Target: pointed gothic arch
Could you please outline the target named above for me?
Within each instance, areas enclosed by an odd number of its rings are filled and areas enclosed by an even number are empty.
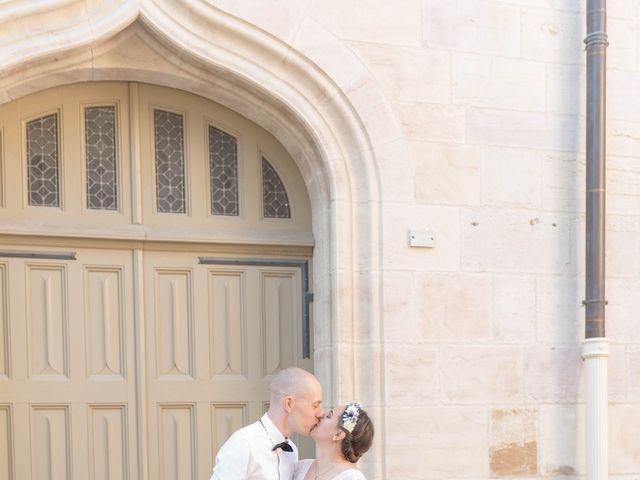
[[[328,403],[355,398],[364,400],[379,417],[378,446],[384,436],[384,405],[381,274],[381,198],[378,156],[385,146],[401,137],[396,123],[374,81],[360,62],[326,33],[326,39],[343,65],[328,65],[301,41],[296,48],[259,28],[201,1],[123,1],[89,13],[74,10],[75,1],[47,2],[15,9],[8,18],[19,19],[27,25],[53,3],[61,12],[60,17],[77,15],[76,21],[60,20],[60,28],[27,36],[0,50],[0,104],[42,89],[75,82],[99,80],[129,80],[172,87],[201,95],[240,113],[275,136],[295,159],[311,198],[316,245],[313,263],[316,372],[326,386]],[[370,457],[370,471],[384,472],[384,459],[380,449]],[[300,26],[300,37],[306,31],[322,42],[317,26]]]

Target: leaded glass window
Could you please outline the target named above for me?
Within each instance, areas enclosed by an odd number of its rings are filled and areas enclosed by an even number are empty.
[[[85,108],[85,139],[86,161],[87,203],[87,208],[102,210],[118,210],[117,177],[116,138],[115,115],[115,107],[111,106],[101,106]]]
[[[28,197],[29,205],[36,206],[58,207],[60,203],[59,194],[58,149],[58,115],[56,113],[28,122],[26,128],[28,179]]]
[[[263,156],[262,163],[263,204],[263,213],[265,218],[291,218],[288,197],[282,181],[276,171],[268,161]]]
[[[214,215],[236,216],[239,214],[238,193],[237,148],[237,139],[231,135],[212,126],[209,126],[209,149],[210,171],[211,203],[211,210]]]
[[[183,116],[175,113],[155,109],[154,114],[155,150],[157,211],[165,213],[185,213],[185,173],[184,150],[184,137]]]

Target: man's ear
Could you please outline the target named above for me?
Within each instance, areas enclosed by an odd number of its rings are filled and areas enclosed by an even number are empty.
[[[285,412],[290,413],[292,413],[291,412],[293,408],[294,400],[292,396],[287,396],[283,397],[283,405]]]
[[[333,438],[334,441],[341,441],[345,438],[346,434],[344,430],[340,429],[338,429],[334,435]]]

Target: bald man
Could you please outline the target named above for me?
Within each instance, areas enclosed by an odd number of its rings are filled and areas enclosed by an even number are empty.
[[[289,440],[289,436],[294,432],[306,435],[315,427],[324,414],[322,407],[322,388],[315,376],[304,370],[294,367],[290,367],[277,373],[270,384],[270,409],[260,420],[237,431],[224,443],[217,454],[212,476],[210,480],[292,480],[294,466],[298,459],[297,447]]]

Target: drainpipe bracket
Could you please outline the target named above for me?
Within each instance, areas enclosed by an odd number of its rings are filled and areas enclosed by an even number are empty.
[[[582,305],[585,306],[589,304],[596,304],[601,303],[605,305],[608,305],[608,301],[606,300],[592,299],[588,299],[586,300],[582,300]]]
[[[588,34],[584,40],[585,45],[585,49],[587,49],[591,46],[598,45],[603,45],[607,48],[609,44],[608,39],[608,33],[600,31],[596,31]]]
[[[610,352],[609,345],[609,339],[602,337],[596,338],[591,338],[583,340],[582,345],[582,355],[583,359],[591,358],[596,357],[608,357]]]

